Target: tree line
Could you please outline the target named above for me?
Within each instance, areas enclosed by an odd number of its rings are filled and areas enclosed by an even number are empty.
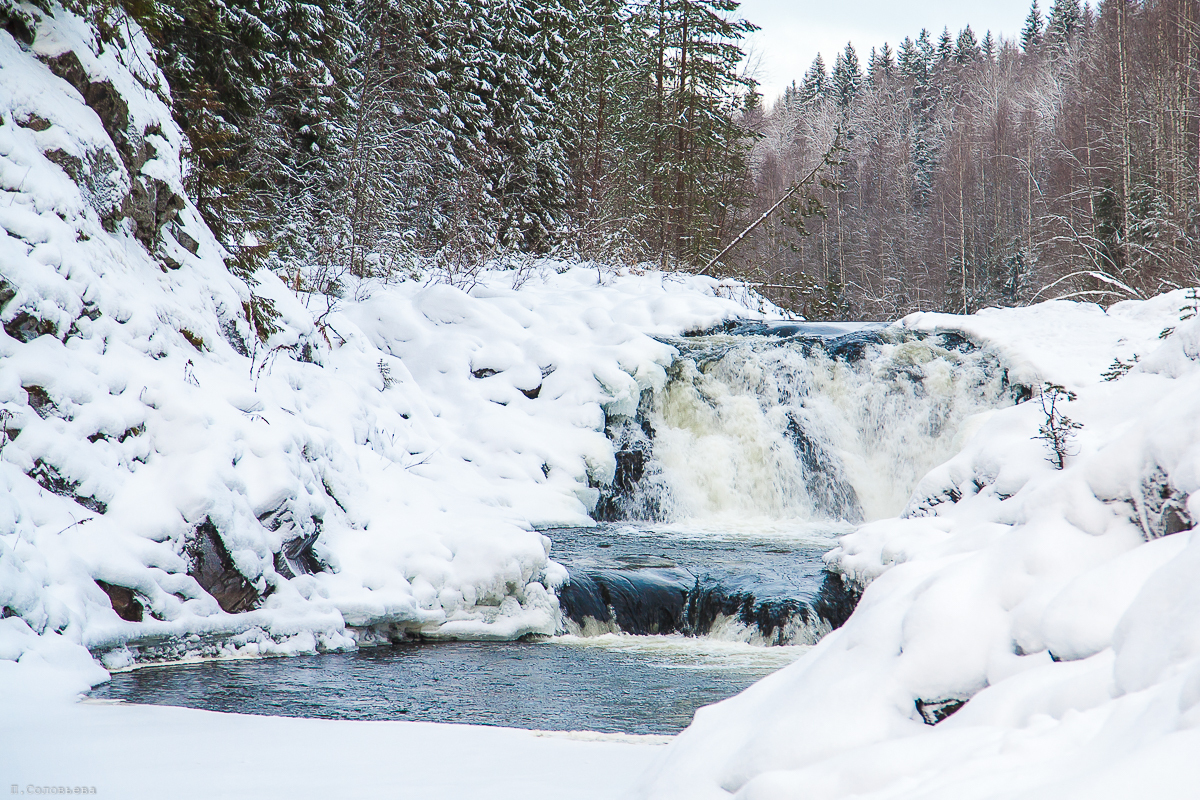
[[[1019,40],[928,30],[860,56],[851,44],[835,56],[831,70],[821,57],[767,109],[745,69],[744,38],[756,28],[738,16],[736,0],[75,0],[104,30],[130,15],[148,31],[171,86],[173,110],[187,134],[187,188],[242,272],[274,268],[298,291],[336,296],[346,275],[400,277],[434,268],[450,281],[469,280],[481,263],[540,254],[697,271],[813,168],[823,163],[815,190],[798,193],[708,271],[748,279],[774,300],[811,317],[893,318],[915,309],[965,311],[1064,296],[1108,303],[1197,282],[1200,211],[1200,8],[1193,0],[1055,0],[1044,15],[1035,1]]]
[[[831,71],[820,57],[771,109],[747,122],[760,136],[752,151],[748,181],[752,215],[821,158],[840,131],[823,189],[757,230],[752,242],[725,267],[764,285],[764,292],[810,315],[892,318],[914,310],[973,311],[989,305],[1015,305],[1061,297],[1108,303],[1198,283],[1200,259],[1200,5],[1192,0],[1102,0],[1095,9],[1073,0],[1055,0],[1045,16],[1034,1],[1018,41],[1003,41],[965,28],[957,34],[920,32],[897,45],[876,47],[861,61],[851,45],[838,55]]]
[[[755,83],[741,72],[742,40],[755,27],[737,17],[732,0],[79,0],[104,31],[125,14],[137,20],[151,37],[173,93],[173,109],[187,136],[187,186],[202,213],[246,275],[264,266],[277,270],[298,291],[337,294],[346,275],[402,276],[431,265],[453,282],[494,259],[544,253],[611,261],[689,265],[717,246],[744,207],[750,138],[740,122]]]

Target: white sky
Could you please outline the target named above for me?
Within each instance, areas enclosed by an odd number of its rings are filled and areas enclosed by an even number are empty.
[[[1018,35],[1030,7],[1030,0],[743,0],[740,9],[742,17],[760,26],[761,30],[752,35],[749,44],[752,54],[762,58],[756,76],[768,107],[792,80],[800,81],[818,52],[822,54],[828,68],[832,69],[835,55],[849,41],[853,43],[864,71],[871,47],[877,47],[886,41],[895,49],[906,35],[915,38],[922,27],[928,28],[935,38],[947,25],[954,35],[969,23],[981,41],[987,29],[1012,39]],[[1039,5],[1045,18],[1051,0],[1040,0]]]

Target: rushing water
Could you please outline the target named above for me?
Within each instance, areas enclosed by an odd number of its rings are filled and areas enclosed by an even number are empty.
[[[755,519],[842,520],[853,522],[899,514],[917,481],[931,468],[954,454],[961,444],[958,435],[971,415],[1009,403],[1021,389],[1009,386],[1005,370],[994,354],[956,334],[924,335],[894,327],[780,324],[737,326],[730,333],[667,340],[679,351],[664,389],[645,391],[634,416],[610,415],[607,428],[617,450],[617,473],[611,484],[603,487],[598,514],[603,518],[665,521]]]
[[[644,391],[636,414],[610,416],[607,429],[616,450],[617,474],[601,487],[596,517],[610,521],[594,529],[551,529],[552,557],[569,568],[570,580],[558,590],[566,635],[539,642],[404,644],[337,655],[151,667],[116,675],[93,696],[246,713],[350,719],[400,719],[636,734],[671,734],[685,728],[697,707],[724,699],[792,660],[847,617],[857,600],[856,590],[825,570],[822,556],[855,522],[900,512],[917,479],[960,447],[959,434],[971,415],[1012,401],[1019,394],[994,356],[956,335],[924,336],[894,328],[861,325],[741,324],[715,335],[670,340],[679,352],[665,388]]]

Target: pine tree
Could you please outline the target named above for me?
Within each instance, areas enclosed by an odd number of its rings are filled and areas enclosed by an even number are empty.
[[[886,41],[877,52],[873,47],[868,69],[868,77],[873,86],[881,85],[892,79],[896,71],[895,54]]]
[[[305,5],[285,0],[167,0],[157,3],[129,3],[132,15],[140,21],[158,46],[158,56],[174,93],[176,115],[189,140],[184,153],[188,188],[204,218],[235,258],[235,268],[250,274],[273,247],[268,240],[291,213],[289,198],[303,197],[315,185],[327,191],[336,178],[335,160],[337,120],[346,107],[341,78],[348,53],[346,43],[353,33],[353,24],[343,0],[315,0]]]
[[[1045,41],[1052,46],[1061,48],[1071,41],[1082,25],[1083,19],[1083,13],[1078,0],[1054,0],[1044,35]]]
[[[672,258],[681,263],[697,263],[717,245],[724,225],[729,224],[728,210],[745,202],[744,171],[749,138],[737,120],[746,93],[754,90],[754,82],[739,71],[742,38],[758,28],[749,22],[733,19],[736,0],[660,0],[637,7],[631,24],[639,33],[641,50],[635,60],[643,66],[649,90],[648,105],[639,112],[643,121],[642,134],[650,147],[641,169],[651,189],[652,226],[646,237],[665,260]]]
[[[939,37],[937,47],[937,60],[943,64],[949,61],[954,55],[954,40],[948,29],[944,28],[942,33]]]
[[[900,46],[897,55],[899,73],[906,78],[914,80],[924,76],[925,68],[924,60],[911,37],[905,37]]]
[[[954,59],[958,64],[966,64],[975,62],[981,58],[981,53],[979,45],[973,32],[969,24],[960,33],[956,41]]]
[[[992,63],[996,61],[998,50],[996,42],[989,28],[982,42],[982,53],[987,62]]]
[[[822,99],[828,90],[827,86],[829,79],[825,63],[821,54],[818,53],[805,75],[799,94],[800,103],[808,103]]]
[[[1043,21],[1037,0],[1033,0],[1030,10],[1021,32],[1020,39],[1022,50],[1027,53],[1032,51],[1041,41]]]
[[[856,53],[851,43],[848,43],[843,51],[837,55],[831,80],[833,95],[839,108],[846,109],[852,104],[860,89],[863,77]]]

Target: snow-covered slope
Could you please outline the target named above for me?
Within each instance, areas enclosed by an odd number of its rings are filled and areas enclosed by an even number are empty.
[[[1037,399],[983,415],[962,452],[922,480],[902,518],[872,523],[845,537],[827,559],[832,566],[869,584],[851,620],[794,664],[727,701],[703,710],[644,780],[639,796],[658,798],[806,798],[1195,797],[1200,781],[1200,543],[1191,528],[1200,508],[1200,320],[1179,321],[1192,310],[1184,291],[1141,302],[1122,303],[1105,312],[1094,306],[1060,303],[960,317],[918,314],[903,321],[911,327],[964,330],[1004,351],[1016,377],[1026,382],[1055,381],[1078,393],[1064,411],[1083,426],[1061,472],[1049,463],[1046,442],[1036,437],[1046,417]],[[1136,355],[1139,363],[1121,378],[1100,380],[1116,357],[1129,364]]]
[[[352,646],[361,640],[421,631],[425,635],[512,638],[531,631],[552,632],[560,619],[552,591],[566,573],[548,558],[549,542],[534,525],[587,524],[596,484],[612,478],[614,458],[604,431],[605,410],[636,406],[641,388],[663,382],[673,350],[647,334],[673,334],[755,312],[727,297],[734,288],[709,279],[613,273],[549,263],[517,276],[505,271],[484,274],[469,291],[440,284],[354,285],[332,314],[318,297],[311,310],[269,273],[252,289],[225,269],[222,250],[182,192],[179,130],[170,117],[168,90],[141,35],[121,25],[118,41],[100,43],[85,22],[60,10],[51,17],[31,6],[5,6],[9,32],[0,32],[0,322],[0,608],[0,658],[14,659],[55,637],[86,646],[113,667],[141,657],[227,652],[291,652]],[[280,329],[261,341],[247,323],[252,294],[275,303]]]

